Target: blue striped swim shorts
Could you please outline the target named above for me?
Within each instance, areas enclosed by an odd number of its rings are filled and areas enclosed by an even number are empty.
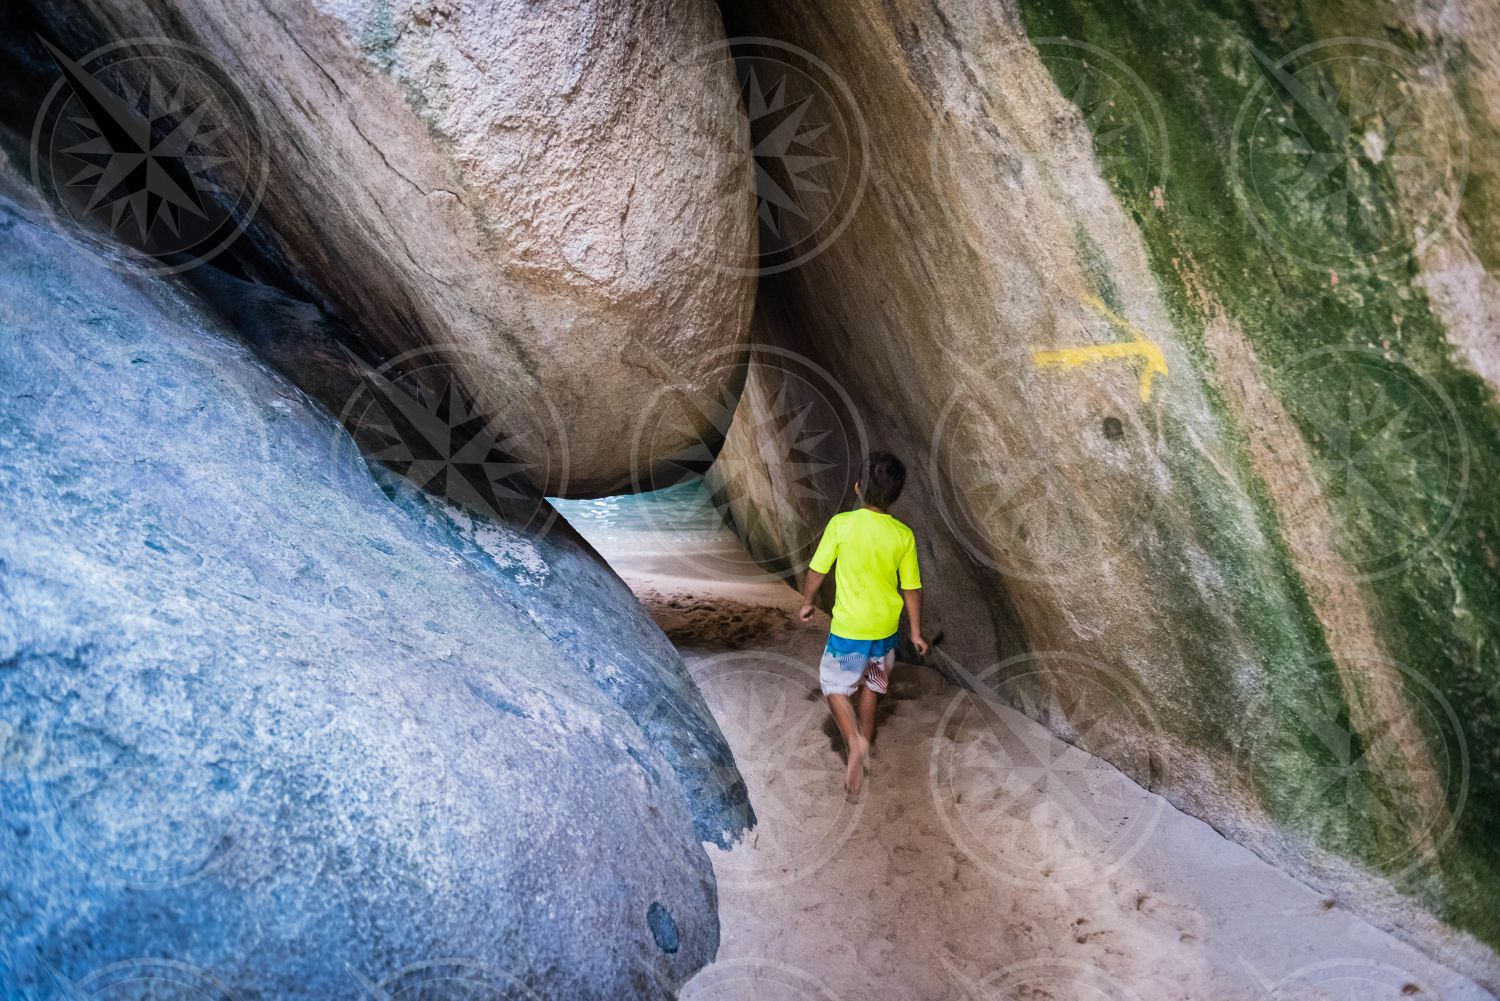
[[[830,634],[820,664],[820,685],[824,694],[853,695],[862,685],[878,695],[886,693],[894,660],[897,634],[878,640],[852,640]]]

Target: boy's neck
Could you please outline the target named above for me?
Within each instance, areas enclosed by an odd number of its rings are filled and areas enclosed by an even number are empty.
[[[862,501],[860,503],[860,509],[869,510],[874,512],[883,514],[886,513],[883,509]]]

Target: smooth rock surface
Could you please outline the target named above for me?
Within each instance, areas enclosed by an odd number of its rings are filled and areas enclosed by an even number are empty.
[[[94,995],[127,981],[214,999],[356,998],[440,989],[446,996],[663,997],[715,954],[718,932],[712,876],[696,833],[727,840],[749,822],[743,787],[720,734],[674,652],[614,576],[569,532],[532,535],[434,500],[384,470],[373,476],[332,416],[259,360],[182,287],[106,267],[6,203],[0,211],[0,451],[0,744],[1,748],[0,923],[5,929],[4,996]],[[643,702],[676,726],[645,733]]]
[[[1484,250],[1481,203],[1456,183],[1453,136],[1412,125],[1444,78],[1420,67],[1441,62],[1414,31],[1386,89],[1335,67],[1326,70],[1353,117],[1332,189],[1302,200],[1295,124],[1316,153],[1319,125],[1267,65],[1317,77],[1302,46],[1349,33],[1360,5],[1325,5],[1310,28],[1294,5],[1252,4],[1232,16],[1194,4],[976,3],[945,0],[920,10],[770,2],[729,15],[729,32],[783,38],[822,59],[856,97],[853,108],[809,110],[809,118],[863,117],[868,149],[824,145],[823,186],[845,160],[871,165],[864,197],[837,240],[793,270],[764,281],[756,337],[824,368],[855,407],[787,436],[781,431],[821,397],[776,358],[751,378],[713,479],[745,538],[770,568],[793,570],[859,473],[841,440],[902,453],[914,478],[894,512],[917,531],[937,667],[991,691],[1282,866],[1487,982],[1497,982],[1499,683],[1491,654],[1500,636],[1495,550],[1500,534],[1500,412],[1489,384],[1497,342],[1481,333],[1482,302],[1463,317],[1427,296],[1445,234]],[[1479,81],[1462,61],[1444,64],[1455,89]],[[1496,148],[1476,131],[1468,151],[1477,170]],[[1461,201],[1455,229],[1445,231],[1444,197]],[[1420,92],[1419,108],[1372,105]]]
[[[840,792],[843,770],[836,726],[813,692],[829,619],[798,620],[799,594],[731,556],[740,542],[684,489],[597,500],[559,502],[569,519],[610,561],[683,655],[732,747],[758,809],[757,830],[730,850],[708,849],[718,880],[722,932],[719,956],[682,989],[683,1001],[763,1001],[768,998],[1053,1001],[1374,1001],[1433,996],[1448,1001],[1494,1001],[1494,995],[1349,912],[1339,901],[1300,882],[1021,714],[949,685],[933,670],[899,663],[877,714],[879,729],[866,794],[853,804]]]
[[[755,246],[751,167],[732,69],[718,53],[724,29],[710,0],[557,3],[305,0],[268,4],[252,0],[103,0],[78,6],[38,5],[35,16],[48,36],[75,59],[116,39],[160,36],[201,49],[223,65],[225,83],[256,116],[216,138],[229,189],[270,164],[251,233],[306,289],[324,298],[391,356],[414,350],[457,367],[482,405],[510,418],[515,447],[536,486],[553,495],[589,495],[627,490],[638,473],[709,428],[707,422],[651,443],[655,454],[620,444],[641,400],[665,390],[712,397],[719,392],[711,356],[744,340],[754,291],[754,274],[719,266],[726,257],[753,257]],[[58,73],[37,46],[27,53],[50,83]]]

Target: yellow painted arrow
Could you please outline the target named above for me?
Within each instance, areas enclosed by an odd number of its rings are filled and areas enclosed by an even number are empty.
[[[1169,372],[1163,353],[1159,347],[1148,339],[1136,328],[1109,308],[1104,302],[1091,295],[1082,295],[1080,301],[1130,336],[1131,341],[1068,348],[1033,351],[1032,356],[1035,365],[1071,368],[1099,360],[1121,358],[1140,358],[1146,362],[1140,376],[1140,397],[1143,402],[1149,401],[1152,381],[1155,375],[1167,376]]]

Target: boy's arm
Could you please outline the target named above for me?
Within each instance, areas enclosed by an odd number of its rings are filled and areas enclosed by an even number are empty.
[[[898,571],[899,585],[907,614],[911,642],[919,654],[925,656],[928,650],[928,645],[922,635],[921,610],[921,581],[914,537],[901,561]]]
[[[921,589],[901,590],[908,619],[910,639],[918,653],[925,656],[928,651],[928,644],[923,637],[921,621]]]
[[[799,619],[804,622],[810,621],[814,611],[813,599],[826,578],[826,573],[822,573],[809,569],[807,573],[802,595],[802,606],[799,612]]]
[[[813,600],[835,562],[838,554],[838,529],[839,521],[835,516],[825,528],[808,567],[802,594],[802,606],[799,612],[799,619],[804,622],[810,621],[814,610]]]

